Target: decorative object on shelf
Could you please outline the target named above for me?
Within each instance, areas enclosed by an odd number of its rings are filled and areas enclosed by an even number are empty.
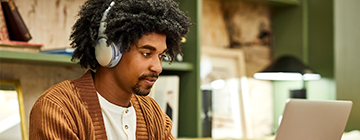
[[[183,62],[183,55],[181,54],[176,54],[175,61],[178,62]],[[184,37],[182,37],[181,44],[182,42],[182,47],[185,42],[186,44],[186,38]]]
[[[185,43],[186,42],[186,38],[184,37],[182,37],[181,43]]]
[[[321,75],[315,72],[298,59],[293,56],[287,55],[280,57],[264,70],[260,72],[254,74],[254,78],[264,80],[298,80],[303,82],[303,84],[302,89],[298,90],[290,90],[290,97],[293,98],[306,98],[306,86],[305,82],[311,80],[317,80],[321,79]]]
[[[6,23],[3,11],[1,4],[0,5],[0,40],[9,40],[9,34],[8,32]]]
[[[183,56],[180,54],[176,54],[175,56],[175,60],[172,62],[183,62]],[[169,62],[170,60],[169,61],[170,56],[166,55],[166,57],[164,57],[163,61]]]
[[[41,53],[52,54],[67,55],[73,56],[72,55],[75,50],[75,48],[72,48],[68,47],[66,48],[53,49],[45,50],[41,51]]]
[[[9,41],[1,40],[0,41],[0,50],[8,51],[12,51],[23,52],[37,53],[39,52],[41,47],[43,47],[43,44],[31,43],[20,41],[13,41],[7,40]]]
[[[175,61],[180,62],[184,61],[183,60],[183,56],[181,54],[177,54],[175,60]]]
[[[10,39],[10,40],[23,41],[28,41],[32,38],[18,10],[13,0],[1,0],[1,4],[2,6],[5,19],[9,35]]]

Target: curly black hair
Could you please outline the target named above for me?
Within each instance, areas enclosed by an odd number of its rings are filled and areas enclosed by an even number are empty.
[[[189,27],[191,26],[190,19],[187,14],[179,10],[178,4],[172,0],[87,0],[81,8],[78,15],[78,19],[72,28],[72,32],[70,37],[71,43],[71,47],[76,48],[74,52],[71,60],[74,61],[79,59],[79,64],[84,68],[96,69],[100,66],[95,57],[95,51],[94,47],[97,42],[100,21],[104,12],[109,6],[112,1],[116,2],[111,8],[106,18],[106,29],[104,33],[108,36],[108,42],[117,42],[120,47],[120,51],[123,53],[130,51],[130,45],[137,42],[143,35],[153,32],[160,33],[166,35],[167,53],[171,62],[174,60],[176,54],[181,54],[181,38],[185,36],[189,31]]]

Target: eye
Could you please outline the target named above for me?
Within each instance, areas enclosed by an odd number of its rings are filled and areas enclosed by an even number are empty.
[[[159,57],[161,60],[165,57],[166,57],[166,54],[160,54]]]
[[[146,57],[150,57],[151,55],[151,53],[142,53],[142,55]]]

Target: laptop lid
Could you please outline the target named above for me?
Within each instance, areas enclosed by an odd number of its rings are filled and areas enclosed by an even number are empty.
[[[351,109],[352,105],[352,101],[319,101],[300,99],[289,99],[286,104],[281,123],[280,123],[275,140],[340,140],[344,131]]]

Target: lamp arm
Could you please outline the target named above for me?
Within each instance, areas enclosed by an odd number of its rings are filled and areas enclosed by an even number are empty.
[[[304,80],[304,76],[302,76],[302,89],[306,89],[306,80]]]

